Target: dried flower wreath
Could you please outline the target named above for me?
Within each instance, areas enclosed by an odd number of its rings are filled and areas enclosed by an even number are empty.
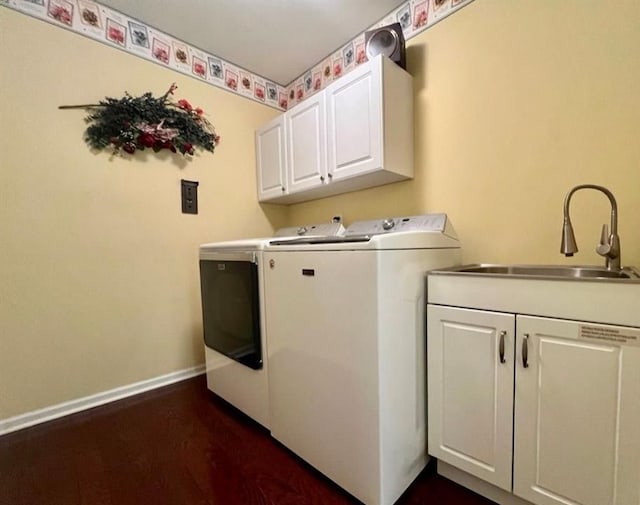
[[[213,153],[220,140],[213,126],[204,116],[204,111],[200,108],[194,108],[185,98],[174,102],[169,99],[177,88],[175,82],[163,96],[155,99],[149,91],[138,98],[125,93],[124,97],[117,99],[108,97],[96,104],[59,106],[60,109],[82,108],[94,111],[84,119],[89,125],[85,133],[85,140],[90,147],[100,150],[111,146],[117,154],[121,149],[127,153],[132,154],[139,150],[150,148],[157,152],[163,149],[167,149],[175,153],[179,152],[184,155],[194,155],[196,146]]]

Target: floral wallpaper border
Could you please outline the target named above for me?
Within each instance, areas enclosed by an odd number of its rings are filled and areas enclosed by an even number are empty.
[[[279,102],[280,108],[284,110],[293,106],[323,89],[334,80],[346,74],[368,60],[365,51],[365,37],[363,32],[299,77],[287,86],[284,101]],[[365,31],[398,22],[401,26],[405,40],[410,39],[474,0],[411,0],[405,2],[395,9],[385,17]]]
[[[282,86],[157,30],[119,12],[90,0],[0,0],[0,4],[20,12],[72,31],[223,89],[281,110],[285,110],[321,90],[333,81],[367,60],[364,47],[364,32],[330,55],[286,86]],[[408,0],[369,29],[397,22],[401,23],[405,39],[409,39],[456,11],[474,0]]]
[[[217,56],[210,54],[117,11],[90,0],[0,0],[0,4],[20,12],[72,31],[189,76],[234,93],[279,109],[279,97],[286,95],[286,88],[260,76],[247,71]]]

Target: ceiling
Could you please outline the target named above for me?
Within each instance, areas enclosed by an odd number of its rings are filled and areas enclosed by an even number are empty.
[[[105,5],[229,62],[282,85],[287,85],[331,53],[379,21],[404,2],[400,0],[162,0],[99,0]]]

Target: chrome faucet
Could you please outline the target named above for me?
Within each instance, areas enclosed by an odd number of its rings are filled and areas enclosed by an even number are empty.
[[[608,197],[611,204],[611,231],[610,235],[606,224],[603,225],[599,244],[596,248],[596,252],[605,258],[605,265],[608,270],[620,270],[621,259],[620,240],[617,231],[617,203],[613,194],[606,188],[601,186],[589,184],[584,184],[573,187],[567,194],[564,201],[564,219],[562,233],[561,249],[560,252],[569,257],[578,251],[574,233],[569,214],[570,199],[577,190],[584,189],[592,189],[597,190],[603,193]]]

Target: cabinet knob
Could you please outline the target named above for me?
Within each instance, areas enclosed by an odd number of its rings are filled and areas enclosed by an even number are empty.
[[[332,173],[328,173],[328,178],[331,179],[332,179],[333,175]]]
[[[322,181],[323,183],[325,179],[324,176],[320,176],[321,183]]]
[[[282,192],[285,192],[286,191],[284,186],[282,186],[281,189]]]

